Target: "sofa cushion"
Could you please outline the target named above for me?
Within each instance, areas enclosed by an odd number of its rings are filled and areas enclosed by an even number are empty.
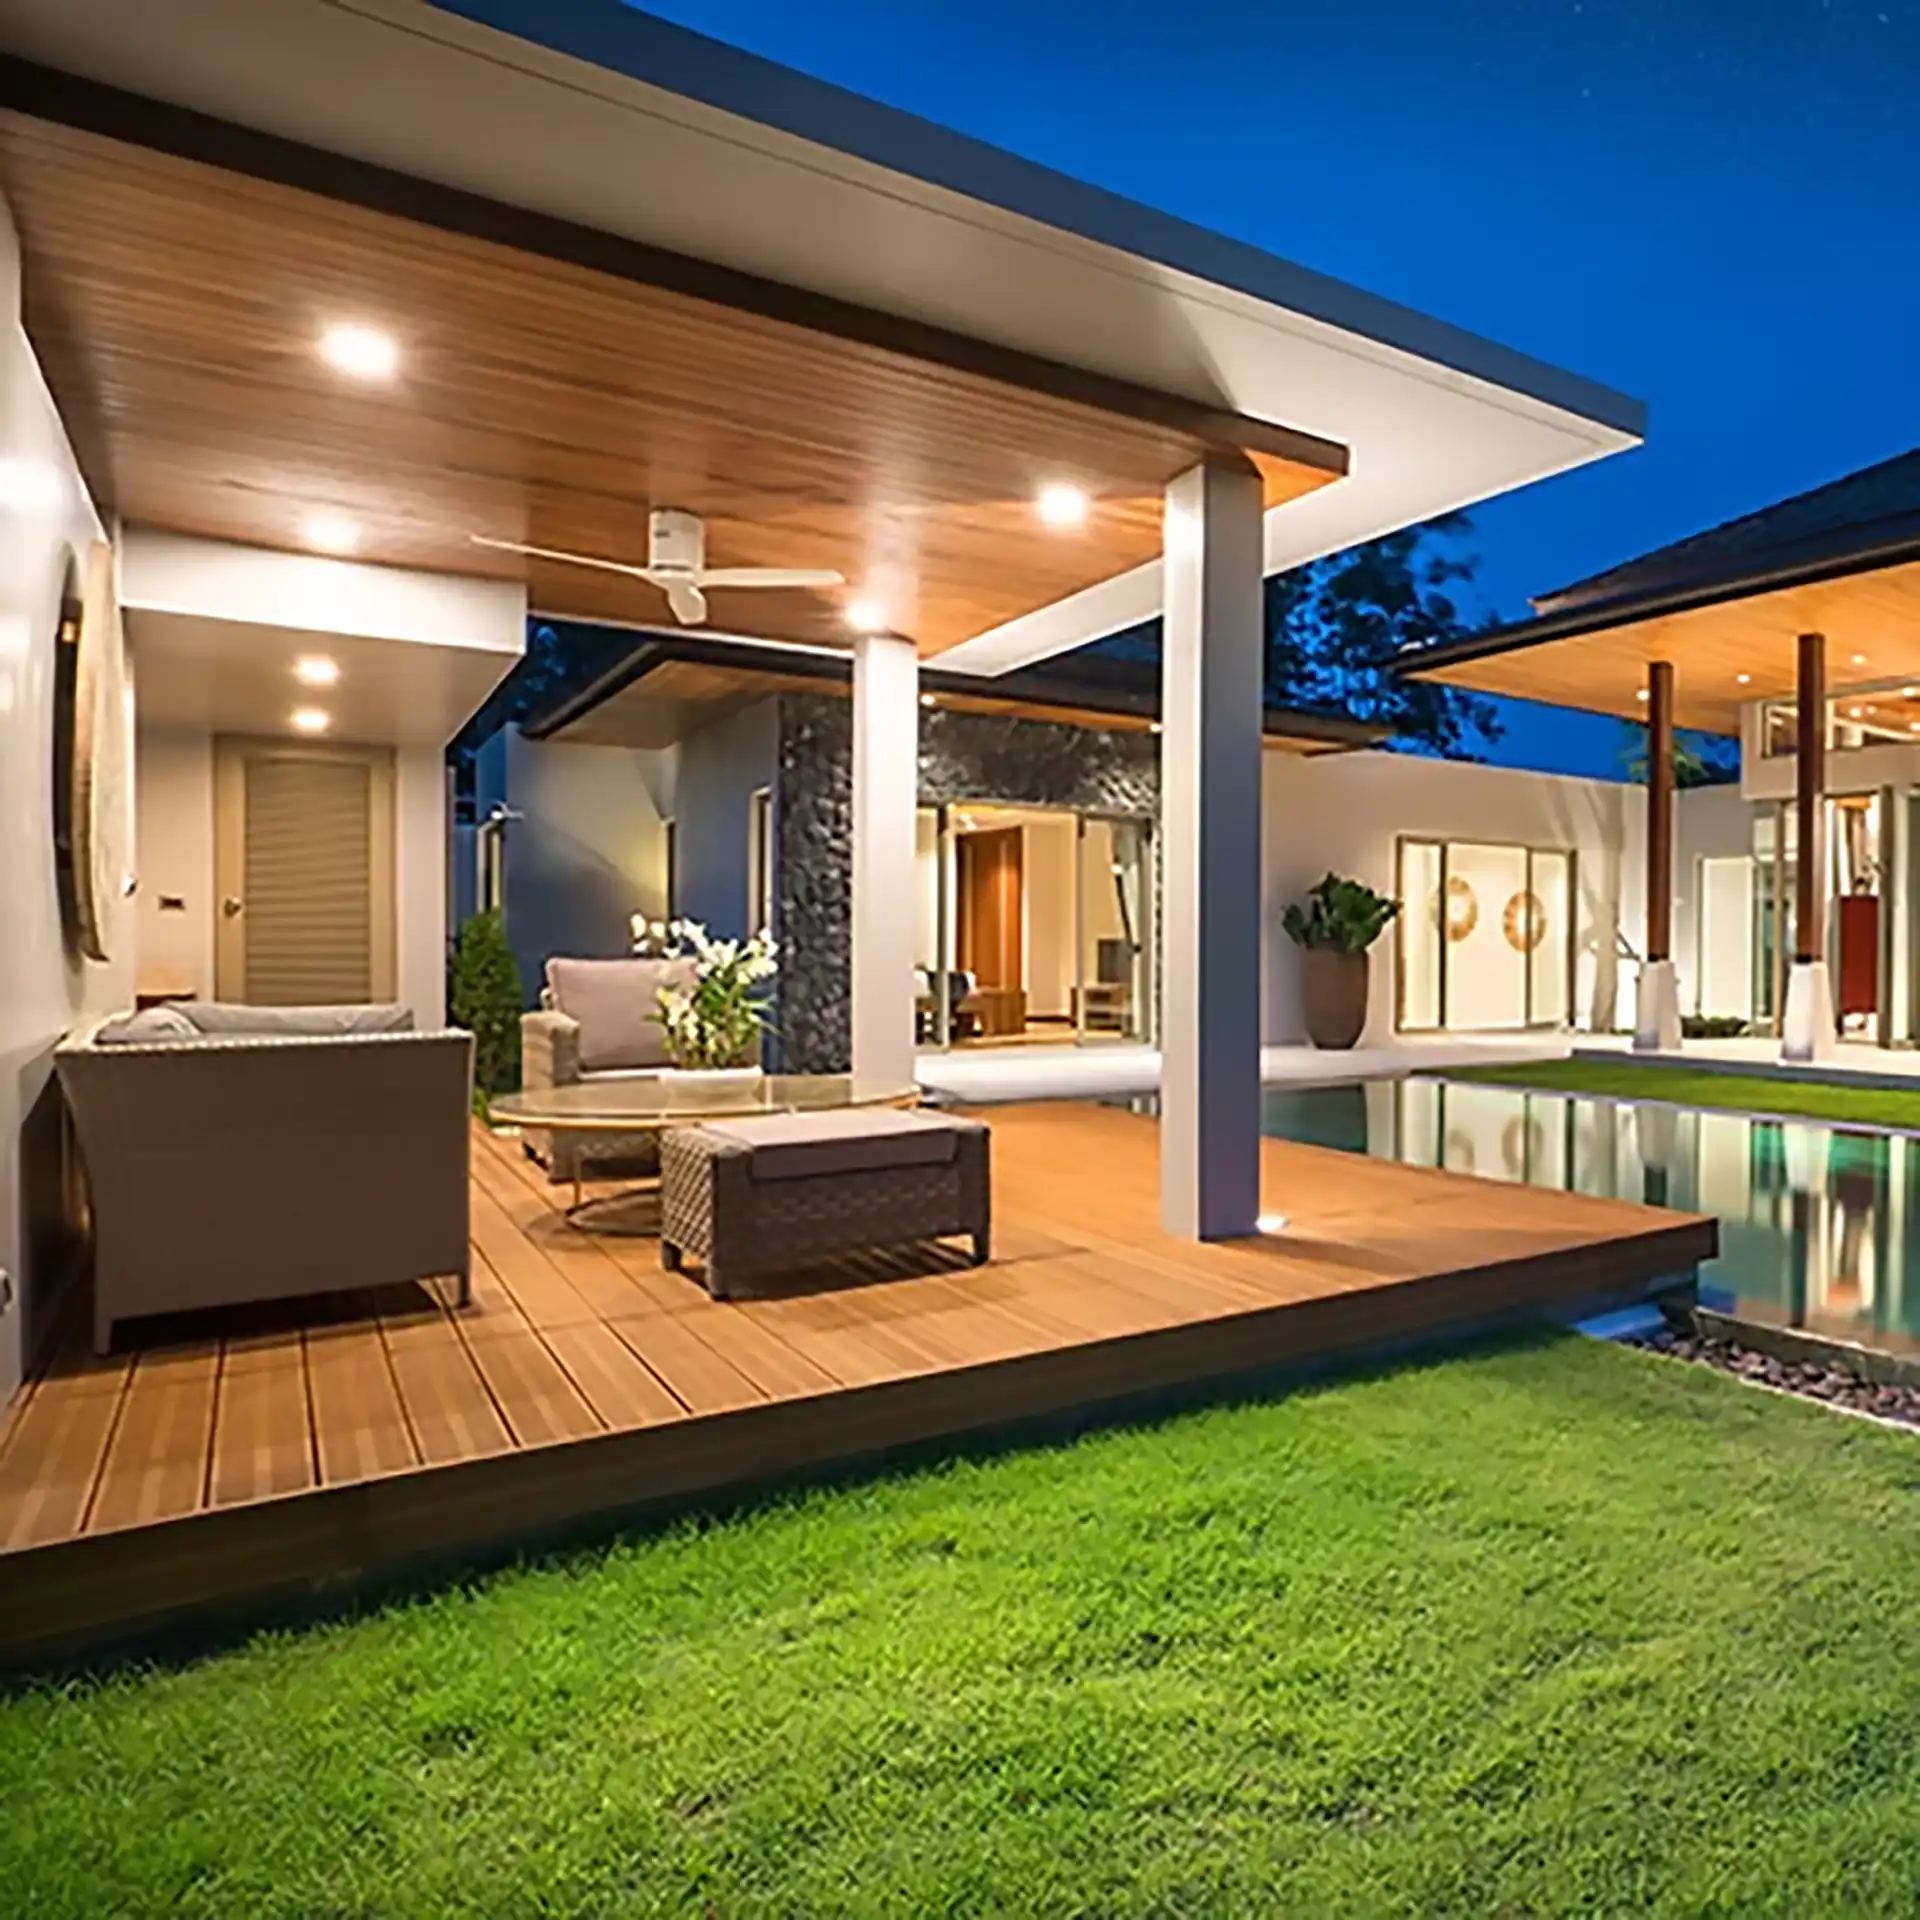
[[[752,1150],[749,1173],[757,1181],[773,1181],[950,1162],[956,1154],[957,1129],[946,1116],[918,1111],[877,1108],[759,1116],[703,1123],[701,1131]]]
[[[414,1024],[412,1011],[404,1005],[392,1004],[263,1007],[214,1001],[182,1003],[178,1008],[195,1030],[204,1035],[315,1037],[412,1031]]]
[[[101,1045],[117,1045],[164,1041],[168,1042],[193,1041],[204,1037],[177,1006],[162,1004],[108,1020],[95,1033],[94,1042]]]
[[[620,1069],[658,1068],[669,1064],[664,1031],[658,1019],[658,994],[662,985],[689,985],[693,977],[692,963],[684,960],[636,959],[604,960],[553,957],[547,961],[547,981],[554,1008],[579,1026],[579,1066],[583,1073]]]

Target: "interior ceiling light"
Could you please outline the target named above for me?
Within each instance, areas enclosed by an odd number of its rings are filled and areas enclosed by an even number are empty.
[[[931,693],[923,693],[919,697],[919,704],[924,708],[931,708],[935,706],[935,696]]]
[[[336,662],[325,656],[302,656],[294,663],[294,676],[304,685],[319,688],[335,686],[340,678],[340,671]]]
[[[320,337],[319,351],[323,359],[338,371],[362,380],[388,380],[395,375],[399,362],[398,346],[392,336],[365,324],[342,322],[327,326]]]
[[[303,533],[306,544],[317,551],[335,555],[349,554],[357,550],[360,543],[360,530],[354,522],[340,515],[329,513],[315,513],[304,522]]]
[[[1087,494],[1080,488],[1064,483],[1051,483],[1043,488],[1036,502],[1038,515],[1044,524],[1056,527],[1076,527],[1084,524],[1088,516],[1090,504]]]
[[[884,630],[887,624],[886,610],[876,601],[866,597],[851,602],[846,609],[847,622],[857,631],[865,633],[878,633]]]
[[[1867,657],[1862,654],[1854,654],[1851,659],[1851,664],[1856,667],[1865,666],[1867,663]]]
[[[1642,688],[1636,691],[1636,700],[1643,702],[1648,701],[1650,697],[1649,690]]]
[[[1750,683],[1751,679],[1750,673],[1742,672],[1735,675],[1736,684],[1745,685]]]
[[[291,723],[297,731],[308,734],[318,734],[326,731],[330,724],[330,715],[323,709],[309,707],[297,709],[291,714]]]

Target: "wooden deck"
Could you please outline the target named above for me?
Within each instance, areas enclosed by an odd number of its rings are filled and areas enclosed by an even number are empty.
[[[1266,1142],[1265,1201],[1291,1218],[1284,1235],[1199,1247],[1158,1231],[1155,1124],[1117,1109],[1056,1105],[993,1109],[996,1259],[978,1270],[939,1247],[835,1263],[759,1297],[716,1305],[692,1279],[662,1271],[653,1241],[581,1234],[516,1143],[476,1130],[473,1160],[474,1303],[451,1312],[431,1288],[343,1295],[283,1311],[130,1327],[129,1350],[106,1361],[67,1351],[24,1391],[0,1436],[0,1660],[206,1608],[247,1607],[561,1532],[597,1517],[659,1508],[920,1443],[1123,1404],[1130,1398],[1423,1336],[1509,1314],[1629,1297],[1713,1252],[1711,1221],[1401,1167],[1330,1151]]]

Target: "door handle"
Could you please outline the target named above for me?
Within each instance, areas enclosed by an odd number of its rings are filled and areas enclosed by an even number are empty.
[[[222,900],[222,911],[224,916],[229,919],[237,917],[243,912],[244,901],[238,896],[228,895]]]

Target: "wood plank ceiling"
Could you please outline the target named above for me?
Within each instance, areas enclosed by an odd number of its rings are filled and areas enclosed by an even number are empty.
[[[711,629],[817,643],[844,644],[851,596],[878,597],[893,627],[931,654],[1158,556],[1162,486],[1210,450],[1208,410],[1174,401],[1147,419],[549,257],[18,113],[0,114],[0,180],[24,244],[27,322],[94,483],[125,522],[297,551],[314,514],[350,519],[364,560],[528,582],[536,609],[553,616],[658,624],[666,612],[656,590],[625,577],[486,552],[474,535],[644,562],[648,506],[676,505],[706,516],[709,564],[839,568],[846,590],[712,593]],[[1337,478],[1343,451],[1268,430],[1246,442],[1274,505]],[[317,337],[340,320],[380,327],[399,343],[400,371],[387,385],[357,384],[321,361]],[[1039,490],[1058,481],[1084,489],[1093,509],[1081,527],[1044,527],[1033,509]]]
[[[1740,706],[1758,700],[1790,697],[1794,691],[1797,635],[1811,630],[1826,634],[1828,682],[1835,689],[1888,689],[1871,697],[1898,730],[1920,733],[1920,697],[1908,698],[1904,686],[1920,687],[1920,562],[1909,563],[1776,590],[1495,654],[1417,675],[1472,689],[1638,719],[1646,710],[1639,696],[1652,660],[1674,663],[1677,725],[1722,734],[1738,733]]]

